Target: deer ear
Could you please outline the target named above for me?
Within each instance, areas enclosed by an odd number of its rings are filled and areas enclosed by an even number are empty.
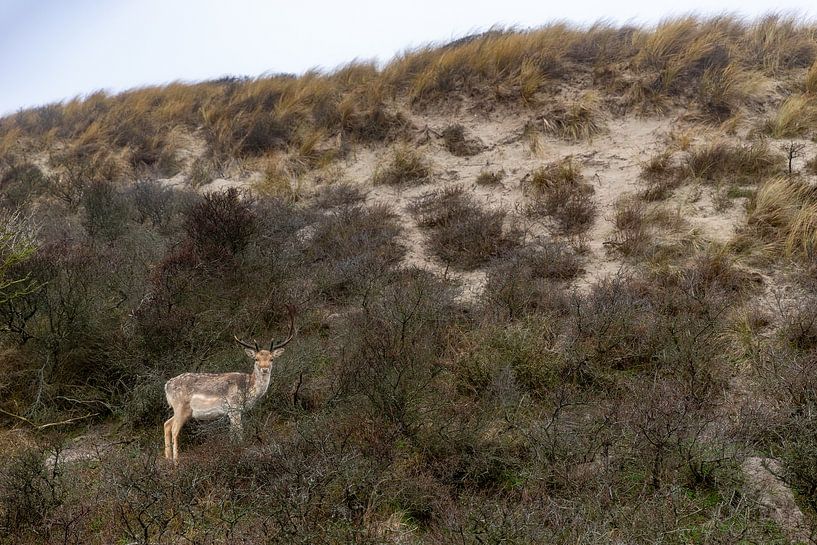
[[[245,352],[249,358],[254,359],[256,354],[257,353],[253,350],[248,348],[245,348]]]
[[[274,358],[276,358],[280,356],[284,353],[285,349],[286,348],[280,348],[273,351],[272,356]]]

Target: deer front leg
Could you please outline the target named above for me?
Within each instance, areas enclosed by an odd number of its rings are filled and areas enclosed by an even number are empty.
[[[172,426],[174,418],[172,417],[164,423],[164,455],[166,459],[172,459]]]
[[[241,417],[241,413],[237,411],[233,411],[228,414],[229,418],[231,427],[231,434],[233,441],[237,442],[241,440],[243,432]]]

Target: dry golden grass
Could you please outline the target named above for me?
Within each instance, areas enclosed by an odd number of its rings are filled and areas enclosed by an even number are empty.
[[[131,169],[171,170],[177,142],[165,136],[175,129],[190,133],[200,130],[208,144],[208,154],[218,159],[263,157],[271,152],[295,152],[313,162],[316,150],[322,156],[343,154],[356,142],[390,142],[402,136],[410,126],[396,105],[404,100],[414,107],[426,107],[440,102],[468,99],[477,107],[495,108],[498,101],[537,106],[550,101],[565,83],[585,92],[578,100],[555,105],[546,120],[545,129],[571,140],[587,138],[603,129],[603,105],[617,100],[628,106],[653,108],[669,99],[686,101],[700,110],[704,118],[718,123],[734,115],[753,94],[760,73],[778,76],[789,70],[811,67],[804,81],[805,93],[813,95],[817,80],[815,28],[788,17],[772,15],[749,24],[732,17],[699,18],[691,16],[665,21],[653,28],[617,27],[602,22],[585,29],[559,22],[530,30],[495,29],[439,46],[431,45],[401,54],[381,69],[372,62],[353,62],[330,72],[311,71],[300,76],[277,75],[258,78],[226,78],[189,85],[182,83],[136,89],[112,96],[102,92],[60,103],[29,109],[0,120],[0,150],[20,145],[43,148],[57,142],[80,148],[82,153],[112,153],[125,149]],[[794,101],[784,107],[772,129],[775,134],[790,134],[792,122],[803,110]]]
[[[756,143],[748,145],[740,144],[733,144],[723,141],[715,141],[693,149],[688,152],[680,171],[680,175],[703,180],[716,182],[725,181],[734,185],[743,185],[760,182],[764,179],[782,171],[784,159],[782,155],[772,152],[765,143]]]
[[[292,166],[285,156],[281,155],[276,155],[265,159],[262,163],[263,167],[263,177],[259,182],[254,185],[254,189],[261,194],[280,198],[288,202],[295,202],[301,199],[300,180],[293,170]]]
[[[588,140],[606,130],[600,105],[600,101],[597,94],[588,91],[575,100],[570,101],[554,106],[540,118],[544,132],[569,141]]]
[[[752,66],[756,66],[769,74],[776,75],[787,69],[807,67],[813,63],[817,57],[817,42],[815,42],[815,28],[797,22],[797,18],[792,15],[785,16],[773,13],[760,18],[751,25],[739,43],[745,62]]]
[[[813,258],[817,249],[817,190],[806,182],[795,179],[780,177],[768,181],[760,187],[749,205],[748,225],[756,232],[758,236],[767,242],[772,250],[790,256],[802,256]]]
[[[811,66],[804,77],[802,86],[805,93],[812,95],[817,95],[817,60]]]
[[[781,105],[774,116],[766,121],[763,126],[763,131],[775,138],[786,138],[800,136],[817,127],[817,96],[799,94],[788,97]]]

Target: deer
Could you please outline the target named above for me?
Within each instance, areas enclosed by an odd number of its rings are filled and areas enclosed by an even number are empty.
[[[173,412],[173,416],[164,423],[164,432],[165,458],[171,459],[171,442],[173,464],[178,462],[178,439],[181,429],[189,419],[202,420],[213,420],[226,415],[229,419],[233,440],[240,438],[242,433],[242,414],[251,408],[267,392],[270,382],[270,372],[272,361],[283,354],[285,346],[293,339],[295,332],[295,308],[291,305],[287,305],[289,317],[289,333],[286,339],[277,343],[272,339],[268,349],[261,349],[255,340],[250,344],[234,336],[235,341],[244,348],[247,356],[254,360],[254,368],[252,373],[233,372],[223,373],[184,373],[167,381],[164,388],[167,401]]]

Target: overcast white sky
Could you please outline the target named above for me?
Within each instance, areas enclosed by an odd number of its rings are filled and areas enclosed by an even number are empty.
[[[311,67],[331,68],[355,58],[387,60],[400,50],[434,41],[446,41],[497,24],[530,27],[561,19],[583,24],[606,18],[615,22],[652,23],[664,17],[694,12],[704,14],[729,12],[751,17],[771,11],[794,11],[805,17],[815,16],[816,0],[736,0],[671,2],[664,0],[564,0],[557,2],[526,0],[381,0],[287,1],[237,0],[0,0],[0,114],[103,89],[116,91],[142,85],[181,80],[201,80],[227,75],[257,75],[267,72],[302,72]]]

